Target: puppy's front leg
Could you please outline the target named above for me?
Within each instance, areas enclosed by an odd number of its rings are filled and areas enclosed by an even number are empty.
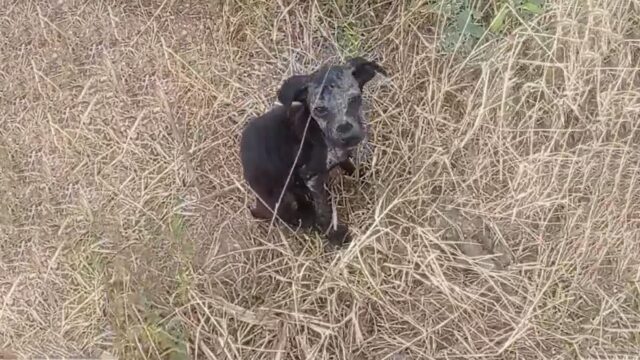
[[[329,194],[325,187],[327,176],[326,174],[318,174],[309,177],[306,183],[311,192],[315,209],[316,217],[315,222],[318,229],[325,234],[331,244],[338,246],[350,241],[350,239],[347,226],[341,223],[336,224],[332,224],[332,219],[333,211],[329,199]]]
[[[347,159],[339,163],[339,165],[345,173],[347,176],[351,176],[355,173],[356,169],[355,165],[351,159]]]

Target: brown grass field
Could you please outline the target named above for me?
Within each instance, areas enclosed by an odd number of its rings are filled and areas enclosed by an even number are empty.
[[[486,34],[474,48],[438,46],[443,37],[442,12],[452,1],[350,1],[0,0],[0,358],[205,359],[640,359],[640,0],[548,0],[543,13],[526,20],[515,16],[503,34]],[[390,72],[367,85],[366,96],[374,151],[367,174],[335,178],[330,185],[340,214],[352,227],[354,242],[340,251],[326,251],[320,237],[252,220],[246,207],[254,200],[240,174],[238,140],[246,120],[267,110],[275,101],[275,90],[286,77],[343,59],[350,51],[378,61]],[[502,0],[480,0],[490,7],[506,3]]]

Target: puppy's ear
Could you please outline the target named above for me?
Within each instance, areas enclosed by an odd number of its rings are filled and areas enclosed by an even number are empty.
[[[376,72],[380,73],[387,76],[387,73],[380,65],[373,61],[369,61],[361,57],[356,57],[348,60],[347,63],[353,70],[352,74],[358,82],[360,89],[375,76]]]
[[[284,81],[277,94],[278,100],[281,104],[287,107],[291,105],[293,101],[302,102],[306,101],[307,90],[307,86],[309,79],[309,75],[294,75]]]

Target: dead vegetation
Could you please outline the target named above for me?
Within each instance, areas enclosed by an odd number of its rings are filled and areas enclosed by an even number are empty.
[[[439,6],[417,1],[310,2],[266,1],[49,1],[1,0],[0,11],[0,356],[236,359],[352,359],[503,358],[514,359],[623,358],[640,353],[640,129],[640,3],[636,0],[558,0],[545,5],[544,14],[522,21],[504,34],[486,37],[468,52],[440,48]],[[352,52],[379,59],[392,76],[368,85],[367,94],[374,152],[369,172],[359,179],[338,178],[332,186],[339,192],[338,207],[352,225],[356,238],[348,249],[325,254],[320,239],[252,221],[246,209],[249,199],[239,170],[237,140],[244,121],[272,105],[277,87],[284,78]],[[486,0],[489,7],[504,2]]]

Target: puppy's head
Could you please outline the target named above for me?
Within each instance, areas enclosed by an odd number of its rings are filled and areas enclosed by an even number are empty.
[[[358,57],[348,60],[345,64],[323,67],[309,75],[296,75],[289,78],[284,82],[278,93],[278,100],[286,107],[290,107],[295,101],[303,104],[320,127],[326,139],[331,145],[346,148],[354,147],[364,138],[365,132],[361,97],[363,86],[375,76],[376,72],[386,75],[385,70],[376,63]]]

